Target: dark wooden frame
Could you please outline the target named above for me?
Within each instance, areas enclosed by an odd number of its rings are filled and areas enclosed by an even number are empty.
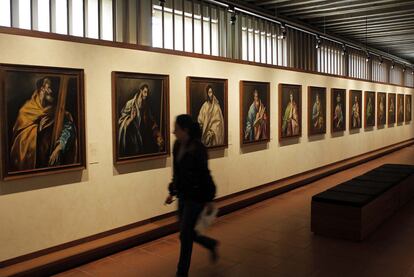
[[[190,88],[192,82],[202,82],[206,83],[211,82],[219,83],[222,82],[224,86],[224,98],[223,96],[224,101],[223,106],[225,110],[221,112],[223,112],[224,122],[225,126],[224,131],[224,142],[222,145],[212,146],[208,147],[208,149],[220,149],[227,148],[228,146],[228,79],[201,77],[188,76],[186,79],[186,101],[187,113],[191,115],[191,92]]]
[[[169,81],[169,75],[154,74],[113,71],[111,75],[112,81],[112,120],[113,160],[114,165],[119,165],[155,159],[165,158],[170,156],[170,121],[169,92],[170,88]],[[119,157],[118,146],[118,132],[117,120],[119,111],[117,111],[117,107],[118,103],[117,98],[117,78],[146,79],[159,80],[163,82],[163,103],[165,116],[165,127],[164,136],[165,150],[162,152],[150,154],[142,154],[123,158]]]
[[[349,93],[349,115],[348,113],[349,119],[349,130],[357,130],[362,128],[363,122],[362,115],[363,117],[363,106],[362,91],[360,90],[350,90]],[[352,125],[352,108],[353,104],[352,100],[353,96],[355,96],[356,92],[358,94],[360,94],[361,101],[360,102],[360,116],[361,118],[360,127],[353,128]]]
[[[271,126],[270,122],[271,118],[271,106],[270,108],[271,103],[270,86],[270,82],[247,81],[240,81],[239,85],[240,97],[239,109],[240,113],[240,144],[241,146],[246,145],[256,144],[269,142],[270,141],[271,131]],[[244,95],[245,92],[244,87],[245,84],[254,85],[256,84],[261,85],[266,85],[267,87],[266,91],[266,95],[268,102],[267,101],[266,112],[268,117],[267,124],[268,139],[263,139],[256,141],[245,141],[244,138],[244,123],[245,121],[243,105]]]
[[[365,129],[376,126],[376,108],[377,110],[376,101],[376,92],[372,91],[364,91],[364,113],[363,111],[364,117],[364,127]],[[367,101],[369,93],[374,95],[374,104],[373,102],[374,108],[374,122],[373,124],[369,124],[367,120]]]
[[[327,91],[326,87],[325,87],[308,86],[308,110],[307,114],[308,120],[308,136],[318,135],[322,134],[326,134],[327,122],[327,104],[328,106],[327,99]],[[312,128],[310,127],[312,123],[312,114],[313,110],[312,105],[312,99],[313,89],[322,89],[324,94],[325,101],[324,114],[324,121],[325,119],[324,125],[324,129],[319,132],[312,132]]]
[[[396,100],[396,94],[394,93],[388,93],[387,104],[387,125],[389,126],[393,126],[396,122],[397,110],[396,112],[397,107]],[[394,102],[394,120],[392,121],[390,121],[391,118],[389,112],[390,99],[393,98]]]
[[[376,98],[377,98],[376,103],[377,103],[376,110],[376,116],[377,126],[380,127],[385,126],[387,123],[388,112],[387,111],[387,93],[383,92],[378,92]],[[380,99],[383,94],[385,100],[384,107],[385,109],[384,114],[385,118],[385,122],[386,123],[382,124],[379,118],[379,113]]]
[[[410,94],[411,95],[406,94],[405,97],[405,103],[404,101],[405,109],[405,121],[406,123],[411,122],[412,118],[412,95]],[[408,111],[406,106],[407,100],[408,99],[410,99],[410,113],[408,118]]]
[[[0,140],[1,146],[1,176],[3,181],[12,180],[67,172],[72,171],[80,171],[86,169],[86,152],[85,133],[86,129],[85,124],[84,84],[84,69],[50,67],[44,66],[21,65],[9,64],[0,64],[0,118],[4,119],[0,121],[1,136]],[[79,162],[71,165],[63,165],[44,168],[13,172],[7,172],[10,163],[9,160],[10,158],[8,153],[9,149],[8,133],[7,110],[5,90],[5,75],[7,71],[29,72],[30,73],[50,75],[69,75],[77,78],[78,85],[77,106],[78,117],[77,126],[77,137],[79,144],[78,148]]]
[[[405,122],[405,99],[404,94],[397,94],[396,113],[396,118],[397,124],[401,124]],[[403,108],[403,118],[400,122],[399,118],[399,114],[400,110],[399,109],[401,99],[404,102],[402,104]]]
[[[286,139],[294,138],[298,138],[302,136],[302,85],[289,84],[279,83],[278,88],[278,94],[279,121],[279,125],[278,123],[279,131],[278,133],[279,141],[282,141]],[[283,115],[282,98],[283,89],[284,87],[288,87],[298,89],[299,91],[298,108],[299,116],[298,114],[299,129],[299,133],[298,135],[290,136],[284,136],[282,135]]]
[[[330,111],[331,116],[330,120],[331,124],[331,133],[333,133],[342,132],[346,130],[347,122],[347,112],[346,89],[332,88],[331,91],[331,113]],[[334,125],[334,120],[333,122],[336,104],[336,100],[335,95],[340,92],[341,93],[343,93],[344,97],[342,101],[344,106],[343,108],[344,116],[343,114],[344,120],[343,128],[339,130],[335,130]]]

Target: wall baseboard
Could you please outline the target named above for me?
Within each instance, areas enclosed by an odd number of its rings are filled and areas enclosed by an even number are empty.
[[[104,257],[112,254],[159,238],[178,231],[178,226],[175,212],[162,215],[108,231],[85,238],[18,257],[0,262],[0,276],[43,276],[58,273]],[[218,205],[220,209],[219,216],[227,214],[254,204],[311,183],[331,175],[381,157],[414,144],[414,138],[407,140],[353,157],[314,169],[292,176],[266,184],[239,192],[217,199]]]

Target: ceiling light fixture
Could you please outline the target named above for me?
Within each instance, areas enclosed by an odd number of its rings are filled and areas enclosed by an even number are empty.
[[[228,11],[230,14],[231,12],[230,21],[231,25],[234,25],[236,23],[237,19],[235,8],[234,6],[229,6]]]
[[[342,46],[342,53],[341,51],[342,56],[346,55],[347,51],[346,45],[344,43]]]
[[[316,49],[319,49],[320,48],[322,43],[321,39],[317,34],[316,37],[316,46],[315,44]]]
[[[282,23],[280,29],[281,27],[281,33],[278,37],[278,39],[282,40],[286,38],[287,31],[286,30],[285,24]]]
[[[371,57],[368,51],[366,53],[366,57],[365,61],[368,63],[370,61]]]

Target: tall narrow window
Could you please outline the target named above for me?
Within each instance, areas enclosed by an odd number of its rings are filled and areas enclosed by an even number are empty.
[[[54,22],[54,32],[61,34],[68,34],[68,30],[67,9],[67,0],[55,0],[53,6],[52,4],[53,9],[52,13],[54,14],[54,18],[53,16]]]
[[[79,36],[83,36],[83,26],[84,22],[83,7],[83,1],[81,0],[70,0],[70,6],[69,4],[70,10],[69,14],[70,16],[70,35]]]
[[[50,4],[49,0],[37,0],[37,7],[35,7],[36,11],[37,11],[36,20],[37,25],[36,28],[37,30],[45,32],[49,32],[51,30],[50,25],[50,16],[49,11],[50,9],[49,4]]]
[[[31,1],[29,0],[14,0],[14,3],[17,3],[18,13],[18,28],[27,29],[31,29]]]
[[[201,14],[201,5],[195,4],[194,7],[194,15],[190,12],[179,10],[175,6],[175,15],[173,16],[173,9],[167,6],[163,8],[158,5],[153,5],[152,18],[152,46],[161,48],[174,49],[174,43],[175,45],[175,50],[183,50],[189,52],[202,53],[210,55],[219,55],[219,21],[210,14],[210,10],[207,6],[202,8],[204,8],[203,17]],[[193,34],[193,18],[194,20],[194,37]],[[174,17],[174,28],[173,25],[173,19]],[[185,44],[183,48],[183,40]],[[184,23],[183,20],[183,14],[184,16]]]
[[[86,36],[90,38],[99,38],[99,27],[98,20],[99,22],[98,15],[98,1],[100,0],[87,0],[86,3],[86,11],[87,19],[85,23],[87,28],[86,29],[87,31]]]
[[[0,0],[0,26],[4,26],[9,27],[11,26],[11,22],[10,5],[10,0]]]
[[[112,14],[113,10],[112,5],[112,0],[101,0],[101,29],[101,39],[108,40],[113,40],[113,27],[112,22],[113,24],[113,18]]]

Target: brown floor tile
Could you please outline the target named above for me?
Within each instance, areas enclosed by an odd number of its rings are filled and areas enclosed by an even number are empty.
[[[414,201],[408,204],[386,222],[364,242],[358,243],[313,235],[310,230],[310,202],[313,195],[346,180],[350,179],[384,163],[407,163],[414,164],[414,147],[409,147],[381,158],[320,180],[309,185],[262,202],[220,218],[208,232],[209,235],[220,240],[221,244],[219,250],[221,258],[217,264],[211,264],[209,260],[209,252],[197,245],[194,246],[190,276],[203,277],[247,276],[308,277],[370,277],[389,276],[414,277],[414,218]],[[136,247],[58,275],[64,277],[81,276],[149,276],[153,277],[174,276],[179,250],[178,233],[164,238]]]

